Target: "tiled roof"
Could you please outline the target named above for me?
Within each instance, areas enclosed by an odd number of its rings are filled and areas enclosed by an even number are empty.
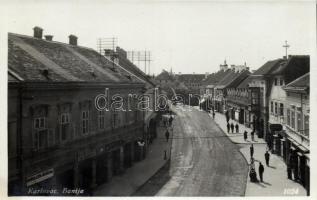
[[[182,82],[200,82],[207,76],[204,74],[177,74],[179,75],[175,75],[178,80]]]
[[[256,77],[257,75],[276,76],[283,75],[286,85],[300,76],[310,71],[310,57],[306,55],[290,55],[288,59],[287,60],[283,59],[278,59],[270,61],[269,61],[252,74],[253,77]]]
[[[84,47],[71,45],[63,43],[45,40],[17,34],[9,33],[9,39],[8,43],[9,47],[9,69],[16,73],[26,81],[70,82],[108,82],[141,83],[136,79],[132,79],[128,73],[118,68],[114,68],[113,64],[104,57],[92,49]]]
[[[240,84],[242,82],[251,74],[248,70],[244,70],[240,72],[239,72],[235,78],[230,82],[232,83],[230,83],[225,87],[237,88]]]
[[[220,70],[217,72],[209,76],[208,77],[204,82],[204,85],[215,85],[221,80],[228,74],[232,72],[231,71],[233,70],[229,69],[225,71],[224,70]]]
[[[241,71],[237,72],[231,70],[231,72],[226,75],[217,85],[216,88],[222,89],[226,87],[237,87],[237,86],[243,79],[247,77],[248,74],[250,74],[250,72],[246,70]]]
[[[141,70],[128,59],[124,56],[119,53],[119,62],[120,66],[132,73],[134,75],[138,77],[143,80],[143,81],[148,83],[152,85],[153,86],[155,86],[155,83],[151,80],[152,79],[148,76]],[[124,50],[118,47],[116,48],[121,50],[119,51],[124,51]]]
[[[309,72],[310,70],[310,57],[305,55],[292,55],[285,61],[281,63],[273,69],[270,73],[272,75],[283,75],[284,77],[285,83],[287,84],[291,82],[301,76]]]
[[[302,76],[291,82],[285,86],[284,87],[285,90],[305,90],[309,88],[310,84],[310,73],[306,73],[306,74]]]
[[[278,66],[282,61],[283,63],[283,59],[275,59],[277,60],[272,60],[267,62],[252,74],[253,75],[264,75],[269,74],[272,69],[274,69],[274,67]]]
[[[240,89],[244,88],[248,88],[248,85],[252,79],[251,75],[250,74],[236,87],[238,88],[242,88]]]

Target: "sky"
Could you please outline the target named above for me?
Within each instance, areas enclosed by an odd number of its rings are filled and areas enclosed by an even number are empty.
[[[53,40],[67,43],[69,34],[75,34],[78,38],[78,44],[96,49],[97,38],[117,37],[119,46],[128,51],[151,51],[152,61],[150,67],[150,73],[158,74],[164,69],[178,73],[212,73],[219,70],[219,65],[226,59],[228,64],[240,65],[246,63],[253,71],[269,60],[283,57],[285,53],[283,46],[286,39],[290,45],[289,54],[298,55],[310,55],[315,48],[315,39],[316,29],[315,25],[316,11],[314,1],[289,2],[283,1],[276,2],[272,1],[261,2],[241,1],[228,1],[224,2],[208,1],[174,1],[170,2],[164,1],[103,1],[99,0],[81,1],[59,1],[35,0],[19,1],[15,0],[1,3],[3,9],[1,17],[4,23],[1,27],[10,32],[33,36],[33,26],[41,26],[44,30],[44,34],[54,35]],[[139,67],[144,71],[144,65]]]

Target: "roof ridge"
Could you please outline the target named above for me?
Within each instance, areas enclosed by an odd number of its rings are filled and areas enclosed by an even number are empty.
[[[64,42],[56,41],[51,41],[43,39],[37,38],[27,35],[20,34],[16,33],[9,32],[8,35],[10,35],[20,37],[24,37],[30,39],[38,40],[50,43],[59,44],[71,47],[75,46],[80,48],[89,49],[87,50],[92,50],[96,51],[94,49],[89,47],[78,45],[72,45]]]

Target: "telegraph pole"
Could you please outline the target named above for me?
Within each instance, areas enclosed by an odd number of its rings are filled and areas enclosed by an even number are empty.
[[[285,48],[286,60],[288,56],[287,54],[287,50],[290,46],[287,42],[287,40],[286,40],[284,45],[282,46]]]

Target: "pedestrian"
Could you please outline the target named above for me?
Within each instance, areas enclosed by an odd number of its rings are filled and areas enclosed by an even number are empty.
[[[237,124],[235,125],[236,131],[236,133],[239,133],[239,125]]]
[[[251,144],[250,149],[250,155],[252,159],[254,154],[254,149],[253,144]]]
[[[254,140],[254,131],[251,132],[251,138],[253,142]]]
[[[169,126],[173,125],[172,124],[173,119],[172,114],[169,119]]]
[[[264,167],[260,161],[259,166],[259,170],[258,168],[259,171],[260,181],[263,182],[263,179]]]
[[[169,131],[167,129],[165,133],[166,140],[168,143],[169,137]]]
[[[228,135],[230,132],[230,125],[231,124],[227,123],[227,129]]]
[[[234,133],[234,125],[235,124],[231,123],[231,132]]]
[[[213,119],[215,119],[215,112],[212,113]]]
[[[245,129],[244,134],[244,141],[248,140],[247,139],[247,131]]]
[[[266,151],[265,155],[266,165],[269,166],[270,155],[268,151]]]

